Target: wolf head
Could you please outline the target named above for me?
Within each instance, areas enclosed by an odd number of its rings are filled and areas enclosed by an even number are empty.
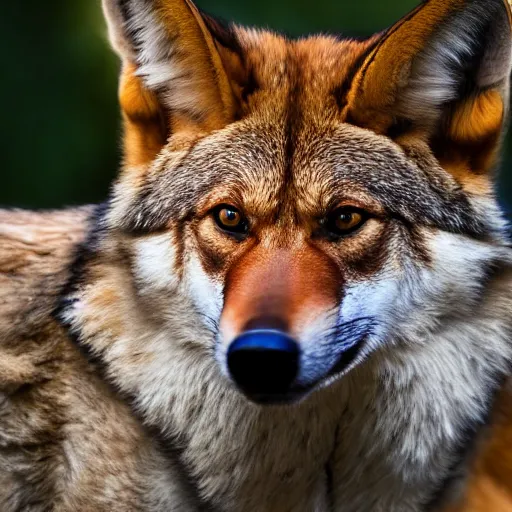
[[[324,386],[384,351],[420,351],[429,336],[451,319],[474,315],[489,274],[504,255],[504,222],[493,193],[493,177],[507,111],[511,57],[510,10],[504,0],[428,0],[390,29],[363,42],[326,37],[291,40],[272,33],[222,25],[197,9],[189,0],[103,0],[111,40],[122,60],[120,100],[124,124],[124,164],[99,230],[96,252],[74,293],[73,307],[65,314],[85,345],[107,364],[114,379],[118,371],[125,374],[124,385],[137,396],[143,387],[146,401],[165,396],[176,375],[176,349],[190,362],[190,375],[198,371],[229,381],[255,402],[290,402]]]

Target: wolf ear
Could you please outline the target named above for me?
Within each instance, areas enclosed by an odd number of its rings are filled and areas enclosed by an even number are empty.
[[[237,87],[234,82],[241,74],[242,60],[237,52],[236,37],[221,28],[216,22],[202,15],[190,0],[103,0],[103,8],[107,21],[111,43],[122,59],[123,65],[120,86],[120,102],[123,113],[125,132],[125,166],[138,166],[152,161],[166,142],[170,134],[197,132],[207,132],[224,127],[235,119],[237,111]]]
[[[493,168],[500,140],[508,103],[512,48],[509,7],[506,0],[427,0],[385,33],[368,56],[356,75],[347,98],[346,115],[353,123],[402,140],[407,132],[424,137],[444,167],[456,173],[485,173]]]

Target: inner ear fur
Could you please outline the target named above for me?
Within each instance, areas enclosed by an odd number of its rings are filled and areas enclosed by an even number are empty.
[[[465,173],[487,174],[494,167],[508,108],[509,84],[512,48],[510,8],[506,0],[427,0],[383,34],[379,42],[358,71],[349,92],[345,115],[353,123],[393,137],[398,143],[419,137],[426,141],[443,166],[459,176]]]
[[[201,13],[190,0],[102,0],[112,45],[122,59],[122,66],[119,95],[124,124],[124,158],[126,167],[137,167],[152,162],[171,135],[186,139],[221,128],[234,121],[239,114],[241,92],[245,73],[240,49],[237,45],[235,32],[224,27],[212,18]]]

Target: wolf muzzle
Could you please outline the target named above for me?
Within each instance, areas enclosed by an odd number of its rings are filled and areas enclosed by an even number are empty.
[[[312,388],[314,383],[303,383],[301,377],[304,352],[304,341],[300,335],[325,312],[334,310],[337,306],[342,284],[336,264],[326,255],[310,245],[298,243],[292,248],[257,245],[232,267],[226,280],[224,308],[220,320],[221,339],[226,343],[227,367],[231,379],[244,394],[252,401],[265,404],[294,402],[301,398]]]

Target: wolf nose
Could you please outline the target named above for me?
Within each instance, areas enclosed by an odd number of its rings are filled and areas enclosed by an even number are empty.
[[[233,341],[228,350],[227,358],[229,371],[233,380],[248,397],[260,402],[280,401],[278,397],[285,395],[289,390],[298,372],[299,362],[299,347],[296,341],[286,334],[278,330],[262,329],[256,329],[244,332]]]

